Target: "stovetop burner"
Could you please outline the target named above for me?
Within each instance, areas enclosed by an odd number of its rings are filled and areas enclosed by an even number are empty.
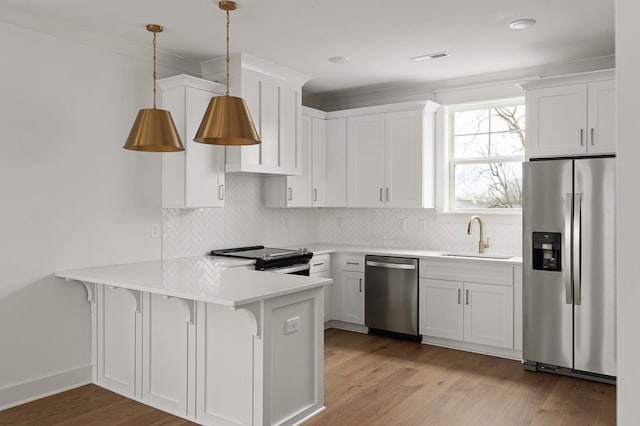
[[[256,260],[256,269],[261,270],[279,268],[294,265],[306,263],[312,258],[313,254],[305,248],[297,249],[286,249],[272,248],[261,246],[251,246],[249,247],[244,247],[216,250],[211,250],[210,255],[230,257]]]

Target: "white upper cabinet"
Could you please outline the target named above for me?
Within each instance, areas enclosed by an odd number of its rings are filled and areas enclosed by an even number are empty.
[[[279,175],[297,175],[301,173],[302,156],[301,147],[301,105],[302,86],[311,77],[246,54],[232,54],[230,62],[230,91],[232,95],[244,97],[261,140],[261,144],[250,146],[226,148],[226,172],[240,172]],[[202,63],[204,78],[225,84],[226,68],[225,58],[220,58]]]
[[[433,122],[436,105],[430,102],[408,107],[404,105],[405,110],[355,116],[347,118],[347,207],[385,207],[430,208],[434,207],[434,139]]]
[[[347,197],[347,203],[349,207],[380,207],[384,205],[385,178],[384,174],[385,162],[385,114],[351,117],[347,118],[347,182],[348,186]]]
[[[588,95],[587,93],[588,106],[589,144],[587,148],[588,153],[593,154],[601,154],[616,153],[616,147],[617,136],[616,127],[616,101],[615,80],[608,80],[588,84]]]
[[[527,123],[527,157],[532,158],[577,155],[615,154],[616,140],[615,124],[616,120],[615,85],[612,73],[607,72],[588,77],[552,79],[547,81],[523,84],[526,89]],[[587,78],[596,79],[598,76],[600,80],[594,81],[583,81]]]
[[[336,118],[326,120],[325,162],[326,180],[325,178],[326,201],[326,207],[346,207],[347,169],[347,141],[346,118]]]
[[[322,207],[326,206],[326,120],[322,118],[311,117],[311,157],[310,159],[312,188],[311,199],[313,207]]]
[[[301,134],[299,150],[300,154],[300,171],[298,175],[292,176],[269,176],[265,178],[265,207],[325,207],[325,121],[323,112],[304,107],[306,113],[301,116]]]
[[[225,153],[224,147],[198,143],[193,140],[212,96],[224,95],[224,87],[214,82],[184,75],[158,80],[160,91],[160,107],[170,111],[181,139],[185,147],[184,152],[162,154],[162,205],[166,208],[183,208],[224,207],[224,195],[225,175],[224,171]]]

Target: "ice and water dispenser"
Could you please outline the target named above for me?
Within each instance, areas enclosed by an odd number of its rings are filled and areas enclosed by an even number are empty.
[[[541,232],[532,232],[532,239],[533,246],[532,257],[533,255],[532,266],[534,270],[555,271],[561,271],[561,233]]]

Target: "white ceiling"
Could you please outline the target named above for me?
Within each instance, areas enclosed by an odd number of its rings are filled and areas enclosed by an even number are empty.
[[[334,94],[413,83],[423,83],[502,71],[614,55],[614,0],[342,0],[238,0],[238,9],[231,12],[231,52],[243,51],[315,77],[303,89],[312,94]],[[0,19],[24,23],[26,16],[31,27],[52,22],[143,45],[150,45],[152,35],[145,30],[146,23],[162,24],[166,30],[158,36],[159,49],[198,63],[225,54],[225,15],[213,0],[1,0]],[[534,18],[538,22],[532,29],[517,31],[508,28],[509,22],[522,18]],[[446,50],[451,56],[443,59],[414,62],[407,58]],[[347,56],[351,60],[345,64],[330,63],[327,59],[332,56]]]

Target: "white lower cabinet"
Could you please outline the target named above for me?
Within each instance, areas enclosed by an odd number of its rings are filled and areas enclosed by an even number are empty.
[[[310,276],[315,277],[331,278],[331,270],[330,255],[326,254],[321,255],[314,255],[310,262]],[[324,322],[328,321],[332,319],[332,286],[324,286]]]
[[[323,408],[323,330],[322,288],[315,288],[259,301],[234,308],[213,303],[208,303],[103,285],[92,285],[95,305],[95,317],[92,313],[92,330],[97,331],[94,335],[95,382],[100,386],[159,409],[204,425],[295,425]],[[323,265],[317,273],[329,273],[328,265]],[[287,328],[292,321],[298,325],[293,331]]]
[[[358,272],[345,271],[342,276],[343,278],[342,284],[341,307],[341,314],[339,319],[343,321],[361,325],[364,325],[364,273]]]
[[[196,357],[195,324],[195,302],[187,300],[147,293],[143,293],[143,343],[142,400],[162,407],[166,410],[184,416],[195,416],[195,361]]]
[[[513,345],[513,288],[503,286],[440,280],[420,279],[420,300],[424,307],[419,326],[421,335],[426,335],[510,349]]]
[[[140,357],[141,351],[141,307],[140,292],[100,285],[98,289],[97,301],[97,379],[101,385],[117,393],[130,397],[140,397],[139,376],[141,369]]]
[[[493,353],[490,348],[496,348],[499,355],[517,357],[517,351],[521,350],[521,334],[515,330],[514,324],[522,324],[516,315],[521,315],[521,309],[515,309],[521,301],[521,294],[518,280],[514,283],[514,267],[510,265],[501,265],[443,260],[422,260],[420,266],[419,295],[419,332],[423,337],[423,342],[448,345],[459,348]],[[480,346],[460,346],[461,344],[482,345]]]
[[[365,293],[364,270],[364,255],[348,255],[338,254],[333,265],[333,273],[334,283],[332,289],[332,319],[345,323],[353,324],[360,327],[355,329],[349,327],[345,328],[354,331],[364,331],[364,297]],[[338,324],[334,324],[338,328],[344,328]]]

